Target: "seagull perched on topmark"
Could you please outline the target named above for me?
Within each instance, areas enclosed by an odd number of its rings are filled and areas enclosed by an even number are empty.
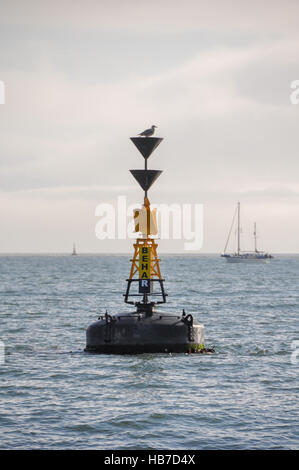
[[[153,135],[155,131],[155,127],[156,129],[157,127],[156,125],[152,125],[152,127],[143,131],[143,132],[137,135],[148,137]]]

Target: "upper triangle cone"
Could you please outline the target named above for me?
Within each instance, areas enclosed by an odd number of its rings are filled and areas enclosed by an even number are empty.
[[[143,156],[146,160],[150,156],[152,152],[156,149],[163,139],[164,138],[152,137],[130,137],[131,141],[132,141]]]

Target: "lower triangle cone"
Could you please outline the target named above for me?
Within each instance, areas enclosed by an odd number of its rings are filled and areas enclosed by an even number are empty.
[[[131,173],[144,191],[147,191],[152,185],[160,175],[162,172],[162,170],[130,170]]]

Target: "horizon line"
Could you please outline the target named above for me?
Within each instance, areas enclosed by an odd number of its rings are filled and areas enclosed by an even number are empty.
[[[27,251],[21,252],[0,252],[0,256],[5,255],[72,255],[72,252],[69,251],[65,252],[64,251],[58,252],[53,251],[49,252],[44,251],[36,252]],[[162,254],[172,254],[177,255],[175,254],[190,255],[221,255],[223,252],[194,252],[182,251],[184,252],[179,251],[175,252],[176,251],[170,251],[168,252],[158,251]],[[81,252],[77,252],[76,256],[83,255],[130,255],[131,251],[125,252],[95,252],[83,251]],[[299,252],[281,252],[271,251],[271,254],[282,255],[299,255]]]

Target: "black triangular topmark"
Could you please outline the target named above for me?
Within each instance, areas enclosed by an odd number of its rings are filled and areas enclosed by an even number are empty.
[[[162,170],[130,170],[131,173],[140,185],[143,190],[146,191],[148,190],[160,175],[162,172]]]
[[[163,139],[164,138],[152,137],[130,137],[131,141],[132,141],[143,156],[146,160],[150,156],[152,152],[156,149]]]

